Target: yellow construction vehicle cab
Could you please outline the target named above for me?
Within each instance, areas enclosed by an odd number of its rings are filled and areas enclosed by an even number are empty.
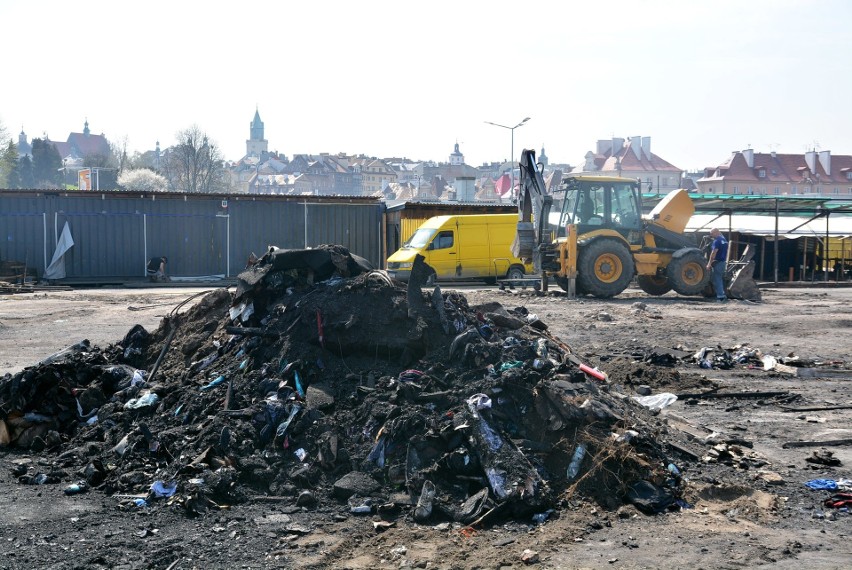
[[[533,150],[523,150],[520,163],[519,221],[511,252],[525,262],[531,261],[542,277],[542,288],[546,290],[549,275],[570,294],[589,294],[603,298],[619,295],[636,275],[638,286],[651,295],[661,295],[672,290],[683,295],[700,295],[710,278],[704,255],[691,238],[683,233],[694,211],[692,200],[684,189],[672,191],[647,215],[642,214],[640,185],[635,179],[601,176],[566,176],[553,195],[547,193]]]

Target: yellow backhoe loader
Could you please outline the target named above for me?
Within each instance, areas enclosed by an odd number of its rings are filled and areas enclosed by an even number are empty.
[[[569,294],[589,294],[602,298],[618,295],[627,287],[635,275],[639,286],[650,295],[661,295],[673,290],[682,295],[700,295],[710,279],[705,257],[692,236],[683,235],[685,228],[694,211],[692,200],[685,190],[673,190],[647,215],[642,214],[640,185],[636,179],[601,176],[565,176],[558,191],[548,195],[533,150],[524,150],[520,159],[519,218],[516,236],[512,246],[513,255],[532,263],[542,279],[541,288],[546,291],[550,276]]]

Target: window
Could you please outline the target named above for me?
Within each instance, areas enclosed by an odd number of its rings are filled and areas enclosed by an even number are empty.
[[[752,188],[753,187],[749,186],[747,188],[747,193],[748,195],[752,195],[754,193]]]
[[[848,171],[847,173],[846,171],[846,179],[848,180],[852,180],[852,171]]]
[[[780,193],[780,187],[775,187],[774,189],[774,193],[775,195],[779,195]]]
[[[733,189],[733,194],[738,194],[739,192],[738,186],[734,186]]]
[[[764,178],[766,177],[766,173],[765,169],[762,168],[758,170],[758,177],[760,178]]]
[[[641,216],[632,186],[628,184],[614,184],[611,190],[610,216],[613,224],[620,227],[636,229],[640,226]]]
[[[833,190],[834,195],[835,194],[839,194],[840,192],[839,193],[839,188],[835,187]]]
[[[435,238],[432,243],[432,249],[448,249],[452,247],[454,242],[453,237],[453,231],[441,231]]]

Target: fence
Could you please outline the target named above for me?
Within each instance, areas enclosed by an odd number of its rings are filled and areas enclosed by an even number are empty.
[[[41,276],[50,263],[57,240],[67,221],[75,244],[64,258],[68,278],[142,277],[149,257],[166,255],[169,259],[169,272],[175,276],[235,275],[242,271],[250,253],[263,254],[270,245],[291,249],[297,249],[326,244],[341,244],[379,267],[383,265],[383,204],[376,199],[352,197],[228,196],[216,195],[65,192],[0,190],[0,260],[20,261],[36,269]]]

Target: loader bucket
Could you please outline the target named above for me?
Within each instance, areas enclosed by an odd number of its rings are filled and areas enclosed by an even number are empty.
[[[755,264],[753,260],[754,251],[750,244],[746,248],[740,260],[732,262],[728,262],[727,271],[732,277],[728,289],[728,297],[753,301],[762,301],[762,294],[753,278]]]

